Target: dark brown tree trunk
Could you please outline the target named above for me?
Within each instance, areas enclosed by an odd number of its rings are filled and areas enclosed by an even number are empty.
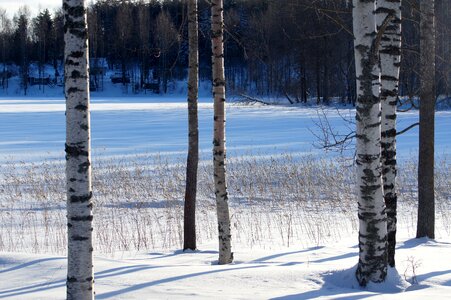
[[[329,93],[329,68],[327,58],[325,58],[326,61],[324,65],[324,78],[323,82],[324,86],[323,93],[323,103],[324,105],[328,105],[330,104]]]
[[[317,56],[316,63],[316,82],[317,104],[319,105],[321,102],[321,79],[320,72],[321,74],[320,65],[320,61],[318,57]]]
[[[197,103],[198,99],[198,36],[197,5],[197,0],[188,0],[188,11],[189,57],[188,99],[188,124],[189,128],[188,141],[188,151],[186,175],[186,184],[184,210],[184,250],[189,249],[196,250],[196,229],[195,214],[196,202],[197,182],[198,162],[199,158],[198,149],[198,107]]]
[[[418,205],[417,238],[425,237],[434,238],[435,216],[434,179],[434,139],[435,105],[435,39],[434,0],[428,1],[421,1],[420,8],[421,15],[420,24],[420,74],[421,78],[420,99],[420,116],[419,139],[418,185]]]

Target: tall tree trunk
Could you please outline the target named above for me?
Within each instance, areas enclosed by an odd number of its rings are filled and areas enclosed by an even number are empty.
[[[66,155],[67,205],[68,231],[68,263],[67,286],[67,299],[92,299],[94,295],[93,289],[92,230],[92,222],[93,218],[92,207],[91,167],[89,98],[88,47],[85,0],[63,0],[63,6],[65,17],[65,84],[66,106],[66,143],[65,147]]]
[[[435,31],[434,8],[434,0],[428,1],[421,1],[420,8],[421,15],[420,24],[420,75],[421,79],[420,96],[420,117],[419,140],[418,190],[419,203],[418,208],[417,238],[424,237],[434,238],[435,216],[434,181],[434,133],[435,111]]]
[[[381,109],[379,95],[380,86],[378,60],[378,40],[374,13],[375,9],[375,1],[361,0],[353,0],[353,28],[355,39],[355,58],[357,82],[356,125],[356,151],[359,229],[359,260],[356,272],[356,277],[360,285],[364,286],[369,282],[384,282],[387,272],[387,227],[385,205],[383,198],[382,181],[380,160],[381,152]]]
[[[214,126],[213,149],[214,173],[215,193],[217,208],[219,243],[219,264],[227,264],[233,262],[233,254],[231,251],[231,231],[228,201],[228,195],[226,183],[226,171],[225,167],[226,163],[225,130],[226,119],[225,108],[226,99],[225,92],[224,55],[223,34],[224,30],[223,9],[223,0],[211,0],[211,24],[212,30],[211,34],[212,44],[212,59],[214,110]]]
[[[325,50],[323,58],[323,100],[322,98],[323,105],[328,105],[330,104],[329,93],[329,87],[331,79],[329,77],[329,69],[328,48],[328,40],[326,36],[324,39],[324,48]]]
[[[381,155],[383,183],[387,217],[387,239],[388,243],[387,247],[388,263],[391,267],[395,266],[396,227],[397,219],[397,204],[396,181],[397,168],[396,153],[396,111],[399,92],[399,79],[401,52],[401,0],[378,0],[377,5],[378,26],[382,26],[383,21],[389,17],[390,21],[386,27],[381,38],[380,49],[381,73],[381,95],[380,93],[382,112],[381,139]]]
[[[198,97],[198,68],[199,63],[198,52],[198,29],[197,6],[197,0],[188,0],[188,24],[189,46],[189,63],[188,86],[188,149],[186,176],[186,184],[184,210],[184,250],[189,249],[196,250],[196,239],[195,212],[196,204],[197,182],[198,162],[199,158],[198,149],[198,109],[197,105]]]
[[[326,105],[330,105],[329,92],[329,86],[330,82],[329,75],[329,63],[327,59],[327,54],[324,58],[325,61],[324,66],[324,74],[323,72],[324,77],[323,84],[324,84],[323,89],[323,104]]]
[[[321,102],[321,75],[320,60],[318,56],[317,55],[316,62],[316,82],[317,104],[318,106]]]
[[[23,86],[25,96],[27,95],[29,80],[29,70],[28,49],[28,45],[27,38],[28,32],[27,25],[24,25],[24,29],[21,32],[20,38],[21,56],[20,61],[21,59],[21,69],[20,67],[21,82]]]

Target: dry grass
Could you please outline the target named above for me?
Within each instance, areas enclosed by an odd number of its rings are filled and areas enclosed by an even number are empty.
[[[310,157],[295,158],[288,154],[275,157],[263,158],[251,155],[230,160],[228,167],[228,181],[232,218],[233,242],[246,247],[297,246],[318,245],[337,240],[357,231],[357,219],[354,189],[354,172],[352,164],[348,161],[317,160]],[[97,252],[114,254],[119,251],[142,251],[181,248],[183,231],[184,158],[170,162],[158,156],[141,156],[133,159],[121,160],[97,158],[94,162],[93,182],[95,207],[95,247]],[[2,197],[0,209],[0,251],[26,251],[64,254],[66,247],[66,226],[64,164],[59,162],[27,163],[11,163],[6,165],[0,178],[0,186]],[[202,161],[199,171],[197,225],[199,244],[215,241],[217,231],[213,193],[211,161]],[[399,225],[414,235],[416,224],[416,165],[412,160],[400,165],[399,178]],[[437,212],[441,230],[449,235],[451,231],[451,197],[449,188],[451,181],[449,162],[445,159],[437,164],[436,181]]]

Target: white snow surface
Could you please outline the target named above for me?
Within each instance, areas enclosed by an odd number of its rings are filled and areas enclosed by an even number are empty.
[[[386,282],[379,284],[371,284],[365,288],[359,287],[354,275],[355,265],[358,258],[356,245],[350,239],[339,243],[308,248],[293,247],[271,251],[258,249],[235,248],[235,263],[221,266],[216,264],[217,255],[214,245],[202,245],[199,251],[193,252],[124,253],[116,258],[94,257],[96,299],[293,299],[395,299],[451,299],[451,264],[449,258],[451,242],[422,239],[416,240],[403,240],[397,244],[397,268],[390,268]],[[21,253],[0,253],[0,298],[17,299],[65,299],[66,257],[45,255],[33,255]],[[412,262],[418,265],[415,271],[411,271]]]
[[[405,231],[399,231],[396,261],[396,269],[390,269],[387,279],[383,284],[371,284],[365,288],[359,287],[353,275],[358,258],[357,232],[351,229],[352,235],[332,243],[307,248],[295,245],[283,248],[274,240],[268,241],[268,246],[247,248],[239,244],[233,244],[235,263],[223,266],[216,265],[217,245],[210,242],[199,245],[199,251],[184,253],[177,248],[156,252],[124,252],[94,257],[96,299],[357,299],[451,299],[451,237],[441,236],[436,240],[414,239]],[[94,158],[135,156],[144,153],[154,153],[169,157],[185,155],[187,138],[185,97],[160,97],[149,98],[94,98],[92,102],[92,141]],[[313,155],[324,157],[324,152],[314,147],[315,138],[311,132],[318,130],[314,124],[317,119],[317,108],[298,106],[248,106],[233,104],[228,107],[227,141],[229,160],[235,156],[258,155],[263,159],[267,156],[289,152],[295,155]],[[40,98],[12,99],[0,98],[0,162],[2,166],[13,161],[33,162],[47,160],[64,161],[64,101],[60,98]],[[65,299],[66,257],[47,254],[37,254],[10,252],[0,252],[0,299]],[[210,159],[212,128],[212,106],[210,98],[202,98],[199,107],[200,146],[203,159]],[[451,125],[451,112],[443,111],[436,114],[436,155],[449,155],[451,143],[449,132]],[[418,148],[418,129],[416,128],[398,138],[399,159],[407,159],[416,155]],[[327,109],[331,127],[346,134],[347,128],[340,115],[353,116],[353,109]],[[419,120],[417,111],[399,114],[398,127],[402,129]]]
[[[161,155],[185,155],[187,148],[187,106],[185,98],[180,96],[159,96],[155,97],[93,98],[91,108],[93,156],[124,156],[144,153],[157,153]],[[324,152],[314,146],[318,139],[311,132],[320,133],[316,123],[323,109],[312,107],[277,105],[273,106],[255,105],[249,106],[233,104],[227,107],[227,142],[228,156],[242,155],[251,152],[264,155],[290,152],[299,155],[313,154],[324,157]],[[48,98],[16,99],[0,98],[0,161],[20,160],[27,161],[41,159],[61,159],[63,155],[65,136],[65,102],[60,98]],[[199,108],[200,151],[209,155],[211,150],[213,109],[210,98],[201,98]],[[451,141],[447,128],[451,128],[451,111],[441,111],[436,113],[436,151],[439,156],[450,152]],[[343,117],[353,121],[355,113],[353,109],[344,109],[324,108],[333,131],[345,134],[349,133],[353,125],[343,121]],[[417,127],[398,137],[398,159],[404,159],[416,156],[418,147],[418,129]],[[397,127],[401,130],[418,121],[418,111],[413,111],[399,114]]]

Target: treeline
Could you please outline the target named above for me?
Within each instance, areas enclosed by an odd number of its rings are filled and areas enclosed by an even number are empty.
[[[286,97],[293,102],[304,102],[311,98],[326,104],[334,97],[338,97],[344,102],[355,102],[355,75],[352,28],[352,9],[349,1],[269,0],[225,0],[225,56],[227,85],[231,93]],[[187,27],[187,6],[184,0],[147,1],[101,0],[89,5],[88,14],[92,90],[100,86],[106,69],[116,71],[115,82],[130,86],[135,92],[148,88],[165,93],[171,80],[182,80],[186,78],[188,50]],[[63,37],[64,23],[62,10],[51,12],[44,10],[34,17],[23,7],[10,19],[4,10],[0,10],[0,74],[3,88],[7,88],[9,76],[19,75],[25,93],[29,83],[29,65],[34,62],[38,67],[40,77],[47,77],[44,66],[53,65],[55,79],[60,76],[59,72],[63,56]],[[400,93],[412,97],[419,94],[419,0],[403,1],[403,24],[402,36],[403,40]],[[436,10],[437,52],[437,94],[451,94],[451,5],[448,0],[437,1]],[[206,1],[200,1],[199,6],[199,22],[200,34],[199,47],[201,80],[211,80],[210,7]],[[11,65],[19,67],[16,73]]]

